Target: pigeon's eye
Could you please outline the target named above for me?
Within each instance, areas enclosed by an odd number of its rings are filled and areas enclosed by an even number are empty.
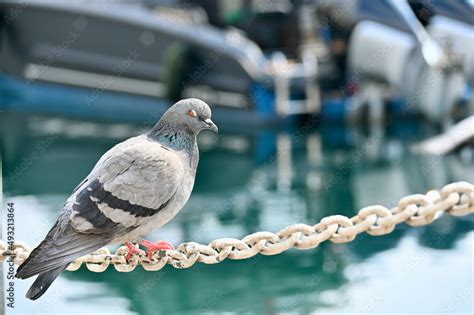
[[[197,117],[197,114],[195,110],[189,110],[188,115],[192,117]]]

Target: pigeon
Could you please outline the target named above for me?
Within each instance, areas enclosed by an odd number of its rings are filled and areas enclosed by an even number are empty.
[[[192,191],[199,159],[199,152],[196,138],[200,131],[208,129],[217,133],[218,129],[211,119],[211,109],[205,102],[198,99],[183,99],[168,109],[155,126],[147,133],[129,139],[114,146],[101,157],[91,172],[74,190],[66,202],[58,219],[45,238],[31,253],[24,263],[19,266],[15,277],[23,279],[38,275],[25,297],[35,300],[42,296],[58,276],[74,260],[109,244],[125,243],[129,250],[127,261],[135,253],[145,254],[132,242],[137,242],[147,248],[149,258],[154,251],[173,248],[172,244],[162,241],[155,243],[141,239],[148,233],[166,224],[181,210],[188,200]]]

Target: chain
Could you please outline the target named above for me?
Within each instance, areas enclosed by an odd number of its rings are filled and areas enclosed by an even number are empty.
[[[396,207],[391,209],[378,205],[370,206],[362,209],[354,216],[350,218],[342,215],[335,215],[324,218],[315,225],[297,224],[291,225],[276,233],[266,232],[258,232],[248,235],[242,239],[227,238],[217,239],[206,245],[193,242],[182,243],[174,250],[163,250],[155,252],[151,260],[141,254],[136,254],[127,262],[125,255],[129,252],[126,246],[119,247],[113,255],[107,248],[102,248],[76,260],[68,266],[67,270],[72,271],[78,270],[84,262],[88,270],[95,272],[104,272],[112,263],[118,272],[130,272],[140,265],[147,271],[156,271],[162,269],[167,263],[176,268],[189,268],[197,262],[208,264],[215,264],[227,259],[248,259],[258,254],[273,255],[281,253],[291,248],[310,249],[317,247],[320,243],[329,240],[335,243],[344,243],[352,241],[359,234],[365,232],[371,235],[378,236],[391,233],[398,224],[404,222],[411,226],[420,226],[429,224],[439,217],[444,212],[454,216],[463,216],[474,213],[474,185],[466,182],[456,182],[445,186],[439,191],[435,190],[429,191],[426,195],[420,194],[411,195],[401,199]],[[23,242],[16,240],[10,248],[4,241],[0,239],[0,262],[11,256],[16,264],[20,264],[29,256],[30,248]]]

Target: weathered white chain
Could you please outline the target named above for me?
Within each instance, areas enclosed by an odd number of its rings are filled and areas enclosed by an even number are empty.
[[[162,269],[166,264],[170,264],[176,268],[189,268],[197,262],[209,264],[217,263],[227,259],[247,259],[258,254],[269,255],[275,255],[294,247],[300,249],[308,249],[317,247],[321,243],[328,240],[337,243],[351,242],[359,233],[366,232],[371,235],[384,235],[393,231],[396,225],[405,222],[412,226],[419,226],[431,223],[444,212],[454,216],[462,216],[474,213],[474,185],[466,182],[457,182],[444,186],[440,191],[432,190],[425,195],[417,194],[405,197],[400,200],[397,206],[391,209],[379,205],[371,206],[361,209],[352,219],[342,215],[335,215],[324,218],[316,225],[296,224],[287,227],[277,233],[265,232],[256,232],[241,239],[227,238],[218,239],[205,246],[194,242],[182,243],[174,250],[160,251],[155,253],[151,261],[143,255],[134,255],[128,263],[124,257],[128,252],[127,247],[121,246],[113,255],[106,247],[78,259],[66,268],[71,271],[78,270],[84,262],[89,270],[95,272],[105,271],[111,263],[116,270],[122,272],[128,272],[134,270],[137,265],[142,265],[145,270],[154,271]],[[30,249],[24,242],[16,241],[11,248],[2,240],[0,240],[0,261],[4,261],[10,255],[16,264],[21,264],[29,255]]]

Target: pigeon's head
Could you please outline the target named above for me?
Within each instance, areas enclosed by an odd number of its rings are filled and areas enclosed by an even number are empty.
[[[201,100],[193,98],[182,100],[174,104],[163,116],[162,120],[165,119],[169,122],[173,121],[175,126],[179,128],[184,128],[193,134],[198,134],[202,130],[208,129],[217,133],[218,129],[211,119],[211,110],[208,104]]]

